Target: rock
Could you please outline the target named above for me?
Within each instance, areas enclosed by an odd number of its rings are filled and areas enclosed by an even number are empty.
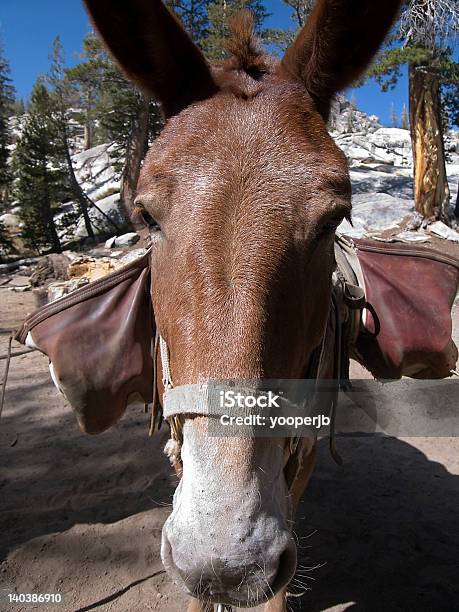
[[[22,259],[11,262],[4,264],[0,264],[0,273],[6,273],[14,271],[23,266],[29,266],[35,264],[40,258],[29,258],[27,259]]]
[[[337,233],[353,238],[363,238],[367,233],[366,229],[362,225],[354,226],[349,223],[345,218],[338,228]]]
[[[44,257],[39,263],[36,269],[32,274],[30,278],[30,283],[34,288],[44,284],[50,280],[68,280],[68,268],[70,260],[65,254],[51,254]]]
[[[406,226],[406,230],[416,230],[422,227],[424,223],[425,220],[423,216],[417,211],[415,211],[411,217],[407,222]]]
[[[90,196],[92,200],[97,200],[112,191],[120,191],[120,186],[119,175],[115,169],[112,157],[112,153],[116,149],[116,145],[110,144],[103,144],[76,154],[72,157],[77,178],[85,192]]]
[[[410,131],[397,128],[385,128],[381,127],[372,133],[364,131],[359,132],[332,134],[337,144],[347,156],[352,167],[357,163],[378,163],[393,164],[407,167],[412,166],[412,157]]]
[[[73,261],[81,256],[80,254],[74,251],[65,249],[67,250],[62,251],[62,255],[64,255],[71,261]]]
[[[143,256],[146,252],[146,248],[140,248],[127,252],[122,258],[116,262],[116,266],[119,267],[127,264],[134,260],[139,258]]]
[[[430,237],[422,230],[417,231],[407,231],[401,232],[395,236],[393,240],[408,243],[423,243],[430,242]]]
[[[47,294],[48,302],[54,301],[90,283],[88,278],[76,278],[67,281],[52,283],[49,285]]]
[[[68,272],[70,279],[79,278],[84,278],[89,281],[93,281],[106,275],[114,270],[115,266],[113,261],[106,257],[96,259],[96,258],[86,256],[82,256],[69,263]]]
[[[340,232],[353,237],[361,237],[369,233],[378,232],[392,228],[396,228],[405,216],[413,211],[413,201],[394,197],[385,193],[379,193],[371,192],[356,194],[353,198],[353,202],[352,217],[353,227],[345,220],[339,227]]]
[[[40,287],[38,288],[33,288],[32,291],[34,299],[35,305],[37,309],[46,304],[48,300],[48,288]]]
[[[350,101],[342,95],[336,97],[332,104],[329,123],[332,134],[342,134],[348,132],[351,125],[353,131],[370,133],[375,131],[381,127],[378,118],[374,115],[369,115],[362,111],[356,109],[352,112]],[[352,113],[352,120],[349,115]]]
[[[113,232],[114,227],[103,214],[107,215],[120,229],[127,227],[121,204],[119,193],[115,193],[104,198],[96,202],[97,206],[104,214],[94,208],[89,208],[89,214],[95,234],[105,234],[109,232]],[[87,237],[87,232],[85,227],[83,218],[80,218],[75,231],[75,236],[82,238]]]
[[[26,285],[20,286],[15,286],[9,287],[11,291],[19,292],[23,292],[30,291],[32,288],[30,284]]]
[[[21,220],[17,214],[9,213],[5,213],[1,215],[0,216],[0,221],[7,229],[17,228],[21,227],[22,223]]]
[[[377,147],[387,149],[385,150],[401,149],[401,150],[405,149],[411,151],[411,139],[409,130],[398,128],[388,128],[382,127],[369,136],[369,141]]]
[[[116,247],[117,248],[129,246],[136,244],[140,240],[140,236],[135,232],[130,232],[119,236],[115,236],[109,239],[105,243],[105,248],[112,248]]]
[[[115,246],[116,236],[114,236],[105,241],[105,248],[111,248]]]
[[[459,242],[459,233],[440,221],[437,221],[429,225],[427,229],[432,233],[440,237],[441,238],[455,242]]]
[[[117,237],[116,236],[115,245],[117,247],[121,247],[130,246],[135,244],[140,240],[140,236],[135,232],[130,232]]]
[[[9,287],[20,287],[29,286],[30,284],[30,277],[17,275],[12,278],[9,283]]]

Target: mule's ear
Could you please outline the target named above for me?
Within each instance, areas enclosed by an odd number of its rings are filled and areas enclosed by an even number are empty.
[[[307,22],[292,45],[286,52],[281,65],[293,79],[302,81],[316,102],[319,110],[324,118],[328,117],[331,100],[334,94],[348,86],[360,76],[376,53],[397,15],[401,0],[318,0]]]
[[[177,19],[164,5],[160,0],[83,0],[93,22],[109,50],[127,77],[131,80],[147,95],[156,97],[161,103],[166,117],[176,114],[193,102],[205,99],[214,94],[217,90],[208,65],[200,51],[194,44]]]

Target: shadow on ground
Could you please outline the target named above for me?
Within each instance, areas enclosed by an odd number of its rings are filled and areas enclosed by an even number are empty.
[[[293,610],[320,611],[337,605],[348,604],[344,609],[372,611],[450,610],[457,609],[457,574],[459,477],[451,474],[441,464],[427,459],[426,455],[412,444],[421,444],[428,452],[430,447],[441,444],[457,453],[458,445],[450,438],[414,438],[405,440],[375,436],[367,437],[339,438],[339,447],[345,461],[343,469],[335,465],[329,456],[326,440],[321,441],[317,467],[300,507],[297,533],[299,537],[301,564],[306,567],[325,564],[314,570],[303,570],[304,575],[298,577],[302,584],[295,583],[291,591],[302,592],[304,585],[310,589],[299,599],[291,599]]]
[[[7,388],[7,400],[0,430],[0,533],[0,555],[2,559],[17,546],[37,536],[64,531],[77,524],[88,523],[111,523],[136,513],[170,503],[176,482],[168,461],[162,451],[167,438],[165,427],[159,436],[148,437],[148,417],[139,403],[129,406],[124,417],[115,427],[97,436],[89,436],[79,431],[75,416],[50,384],[47,371],[37,373],[29,380],[21,379],[21,373],[13,371]]]

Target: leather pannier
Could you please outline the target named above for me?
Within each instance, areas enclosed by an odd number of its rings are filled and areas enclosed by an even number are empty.
[[[138,399],[150,404],[153,394],[153,373],[152,344],[154,340],[155,328],[150,295],[150,250],[145,255],[110,274],[41,308],[27,318],[20,329],[16,332],[15,339],[42,352],[49,357],[51,375],[56,385],[76,411],[80,427],[87,433],[94,434],[106,430],[121,417],[130,401]]]
[[[362,326],[350,356],[356,359],[376,377],[383,379],[397,379],[403,376],[426,379],[436,379],[450,376],[458,357],[458,351],[451,337],[452,331],[451,309],[456,295],[459,278],[459,262],[456,258],[425,247],[415,248],[410,245],[386,243],[360,239],[354,240],[362,274],[367,307],[362,314]]]

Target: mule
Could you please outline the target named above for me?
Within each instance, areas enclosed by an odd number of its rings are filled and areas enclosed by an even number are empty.
[[[351,212],[351,189],[346,159],[326,130],[332,97],[362,75],[395,19],[400,0],[318,0],[310,18],[280,61],[263,54],[253,34],[251,16],[244,12],[234,21],[232,38],[228,42],[229,60],[211,67],[172,14],[159,0],[84,0],[96,28],[125,74],[146,94],[160,100],[166,125],[147,153],[139,179],[136,206],[156,234],[152,254],[153,305],[157,327],[170,352],[170,366],[175,386],[215,379],[300,379],[305,376],[314,350],[320,345],[328,316],[334,263],[333,245],[335,229]],[[167,571],[192,597],[189,610],[202,611],[214,601],[248,608],[266,601],[266,610],[285,610],[286,588],[296,571],[296,548],[292,533],[294,511],[313,468],[315,442],[304,440],[301,445],[301,467],[289,491],[284,470],[291,453],[289,440],[274,438],[219,438],[207,436],[207,417],[189,414],[182,422],[181,479],[175,493],[172,512],[164,526],[161,555]]]

